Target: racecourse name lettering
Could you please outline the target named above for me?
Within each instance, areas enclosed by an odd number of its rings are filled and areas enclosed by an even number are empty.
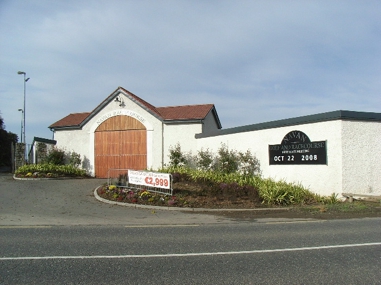
[[[117,110],[108,113],[104,115],[95,122],[99,125],[108,119],[115,116],[124,115],[132,117],[144,124],[145,123],[145,119],[141,116],[133,111],[129,110]]]
[[[301,144],[303,143],[295,144],[288,144],[282,145],[284,144],[278,145],[270,145],[269,148],[271,150],[279,151],[280,150],[285,153],[289,153],[289,151],[298,150],[313,149],[324,148],[325,146],[325,142],[323,141],[321,142],[315,142],[307,143]]]
[[[300,131],[291,131],[285,135],[281,143],[276,145],[269,145],[269,161],[270,165],[277,164],[327,164],[326,145],[326,141],[319,141],[311,142],[307,135]]]

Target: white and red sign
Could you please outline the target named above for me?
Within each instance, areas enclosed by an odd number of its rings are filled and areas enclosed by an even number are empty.
[[[137,185],[141,185],[149,187],[154,187],[167,189],[171,189],[170,186],[170,174],[164,173],[141,171],[128,170],[128,177],[129,183]]]

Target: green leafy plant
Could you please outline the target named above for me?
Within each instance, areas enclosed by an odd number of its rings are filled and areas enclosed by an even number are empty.
[[[56,147],[53,147],[48,154],[46,158],[46,163],[50,164],[59,165],[64,165],[65,163],[65,151]]]
[[[235,173],[239,173],[243,175],[261,175],[260,164],[259,160],[248,150],[245,152],[239,152],[230,149],[223,143],[218,150],[217,154],[212,153],[209,149],[202,149],[194,156],[190,153],[183,153],[179,144],[175,145],[177,146],[169,148],[170,158],[169,167],[183,167],[207,171],[214,171],[226,174]]]
[[[73,151],[72,152],[68,154],[69,158],[69,164],[75,167],[79,167],[81,164],[81,155]]]
[[[233,150],[229,150],[227,146],[223,143],[220,148],[218,150],[218,155],[214,168],[215,169],[223,173],[230,174],[228,173],[233,173],[238,171],[239,161],[238,154],[237,152]]]
[[[257,175],[242,174],[238,172],[232,173],[226,173],[214,170],[205,171],[201,170],[193,169],[182,166],[183,167],[170,167],[160,170],[164,172],[172,173],[172,176],[178,181],[193,181],[197,183],[202,183],[212,195],[219,196],[223,195],[240,197],[251,194],[250,199],[259,199],[262,204],[270,206],[273,205],[307,205],[317,203],[337,203],[336,196],[324,197],[314,194],[300,184],[288,183],[285,181],[277,181],[268,178],[264,179]]]
[[[171,146],[169,150],[169,159],[170,157],[169,165],[175,167],[185,165],[187,162],[186,158],[182,151],[181,152],[181,147],[179,143],[178,142],[175,146]]]
[[[152,197],[152,195],[149,191],[145,190],[144,190],[139,193],[139,197],[144,200],[147,200]]]
[[[25,176],[29,173],[37,173],[40,178],[44,176],[48,177],[69,176],[73,177],[78,176],[82,177],[87,176],[86,171],[78,168],[71,165],[65,165],[45,164],[30,164],[19,167],[15,172],[15,175],[20,177],[21,176]]]
[[[320,203],[325,204],[337,204],[339,202],[338,197],[339,196],[335,193],[332,193],[331,195],[327,197],[323,197],[317,196],[317,198],[316,198]]]
[[[261,173],[259,160],[253,155],[252,154],[250,150],[248,150],[244,153],[242,152],[238,152],[239,163],[238,170],[241,174],[246,175],[260,175]]]
[[[198,153],[196,159],[196,163],[198,168],[202,170],[208,170],[212,169],[213,164],[214,160],[214,156],[212,152],[208,149],[205,150],[201,149]]]

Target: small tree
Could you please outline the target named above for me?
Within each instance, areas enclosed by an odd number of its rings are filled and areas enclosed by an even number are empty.
[[[58,165],[64,165],[65,163],[65,151],[60,149],[56,147],[53,147],[48,154],[46,160],[46,162],[51,164]]]
[[[208,149],[205,150],[201,149],[198,153],[196,160],[197,164],[197,167],[202,170],[208,170],[212,169],[213,165],[215,159],[213,153]]]
[[[170,160],[169,163],[170,166],[176,167],[180,166],[185,165],[187,164],[187,160],[184,154],[182,153],[180,144],[178,143],[173,147],[171,146],[169,150],[170,154],[169,155]]]
[[[72,152],[68,154],[69,158],[69,164],[74,166],[75,167],[79,167],[81,163],[81,155],[73,151]]]
[[[249,151],[251,150],[248,150],[244,153],[240,152],[238,153],[239,157],[239,166],[238,170],[241,174],[246,175],[260,175],[261,173],[259,160]]]
[[[236,151],[230,150],[228,148],[225,144],[221,144],[221,146],[218,150],[218,155],[217,160],[215,165],[215,169],[223,173],[227,174],[237,172],[239,163],[239,159],[238,155]]]
[[[227,174],[238,172],[243,175],[260,175],[261,173],[259,160],[248,150],[245,152],[238,152],[235,150],[229,150],[225,144],[222,144],[218,151],[217,155],[215,155],[208,149],[205,150],[201,149],[195,157],[190,153],[183,154],[179,143],[173,147],[170,147],[170,160],[169,165],[173,167],[182,166],[186,166],[189,168],[193,169],[197,168],[205,171],[212,170]]]
[[[0,114],[0,166],[11,166],[11,156],[12,158],[11,150],[11,146],[12,144],[16,144],[18,140],[18,136],[12,132],[8,132],[5,130],[5,126],[3,118],[2,118]]]

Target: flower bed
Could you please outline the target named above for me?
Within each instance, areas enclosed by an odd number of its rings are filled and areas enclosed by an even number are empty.
[[[230,195],[227,193],[214,193],[206,186],[201,184],[188,182],[179,182],[174,184],[174,196],[150,192],[145,189],[140,190],[136,190],[119,187],[112,185],[109,186],[105,185],[98,188],[98,195],[103,198],[108,200],[127,203],[147,205],[171,207],[196,208],[253,208],[264,207],[256,193],[246,193],[243,195]],[[222,186],[227,188],[224,190],[227,192],[228,187],[224,185]]]
[[[48,178],[69,177],[88,177],[88,176],[85,170],[79,168],[72,165],[65,165],[43,164],[28,164],[30,165],[25,165],[18,168],[15,172],[15,178]]]
[[[19,173],[15,174],[15,177],[20,178],[55,178],[59,177],[59,175],[54,173],[47,173],[39,172],[35,172],[33,173],[29,172],[25,174],[21,173]]]

